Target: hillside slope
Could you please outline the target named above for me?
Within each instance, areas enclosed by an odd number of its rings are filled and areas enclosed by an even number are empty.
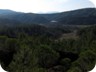
[[[18,12],[7,10],[0,10],[0,19],[4,18],[5,19],[13,20],[26,24],[34,24],[32,23],[38,24],[42,24],[47,25],[45,24],[50,25],[58,25],[56,26],[61,25],[61,26],[64,25],[85,25],[96,24],[96,9],[94,8],[84,8],[86,9],[81,9],[70,11],[58,13],[46,14],[42,14],[28,13],[24,13]]]

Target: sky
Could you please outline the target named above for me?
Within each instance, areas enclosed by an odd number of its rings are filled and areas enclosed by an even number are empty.
[[[8,9],[21,12],[26,12],[41,13],[55,12],[59,12],[72,10],[82,8],[90,7],[94,7],[94,5],[91,1],[87,0],[0,0],[0,9]],[[95,2],[96,0],[91,0]]]

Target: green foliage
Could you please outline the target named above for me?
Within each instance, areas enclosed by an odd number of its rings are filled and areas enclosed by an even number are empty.
[[[60,64],[65,66],[68,67],[70,66],[71,62],[72,61],[68,58],[65,58],[61,60],[60,63]]]
[[[11,38],[7,38],[7,39],[5,43],[5,49],[11,52],[14,52],[18,50],[19,46],[19,42],[15,39]]]
[[[89,71],[94,68],[96,60],[96,54],[94,52],[90,51],[85,51],[87,52],[82,52],[80,55],[80,56],[76,61],[72,63],[73,67],[76,66],[74,67],[78,67],[84,71]]]
[[[16,71],[16,72],[23,72],[24,71],[25,72],[26,71],[27,72],[26,70],[29,70],[37,66],[38,58],[36,57],[36,50],[31,50],[30,48],[25,45],[21,47],[21,49],[17,52],[17,54],[15,54],[13,60],[9,66],[9,68],[8,68],[10,72],[15,72]],[[27,68],[29,68],[27,69]],[[17,71],[16,70],[17,70]],[[29,71],[28,71],[29,72]]]
[[[42,29],[43,30],[43,28],[41,28],[40,33],[39,32],[37,29],[39,28],[37,26],[35,31],[34,28],[28,27],[21,27],[23,26],[13,29],[13,28],[12,28],[7,31],[1,31],[5,34],[4,35],[0,34],[0,61],[5,69],[9,71],[10,72],[86,72],[94,68],[94,66],[96,62],[96,27],[92,27],[86,28],[82,31],[83,30],[79,31],[79,39],[73,40],[75,39],[68,39],[60,40],[50,37],[49,34],[50,33],[54,36],[53,32],[49,31],[49,29],[48,35],[45,31],[43,35]],[[11,34],[14,33],[15,31],[15,34]],[[12,31],[11,31],[12,29],[14,30]],[[33,29],[33,32],[30,31],[32,31]],[[37,33],[34,32],[36,31]],[[38,36],[38,32],[39,34]]]
[[[82,70],[81,69],[77,67],[74,67],[70,69],[66,72],[82,72]]]
[[[0,36],[0,49],[3,49],[5,43],[7,39],[7,36]]]
[[[43,67],[47,68],[48,67],[54,66],[54,65],[57,61],[59,57],[59,55],[56,51],[52,50],[52,48],[47,47],[49,46],[44,45],[40,45],[40,47],[38,51],[39,64]]]

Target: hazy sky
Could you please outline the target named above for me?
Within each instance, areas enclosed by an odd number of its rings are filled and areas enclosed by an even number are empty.
[[[80,8],[93,7],[94,7],[94,5],[91,1],[87,0],[0,0],[0,9],[9,9],[17,11],[26,12],[32,12],[36,13],[41,12],[54,12],[63,11],[72,10]],[[92,0],[92,1],[96,1],[96,0]]]

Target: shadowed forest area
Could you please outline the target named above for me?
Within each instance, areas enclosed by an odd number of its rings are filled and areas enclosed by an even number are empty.
[[[66,39],[66,37],[61,40],[58,38],[60,38],[56,32],[55,34],[55,31],[57,32],[58,31],[62,33],[70,33],[71,32],[70,30],[68,31],[63,30],[63,32],[62,31],[62,29],[57,30],[57,31],[52,28],[52,29],[37,25],[33,25],[31,26],[27,26],[11,27],[5,28],[7,29],[2,28],[0,31],[0,60],[2,67],[6,70],[10,72],[86,72],[90,70],[95,66],[96,60],[96,26],[92,26],[78,29],[76,33],[76,34],[78,37],[77,39],[71,38]],[[43,28],[43,31],[47,31],[46,32],[42,32],[42,30]]]

